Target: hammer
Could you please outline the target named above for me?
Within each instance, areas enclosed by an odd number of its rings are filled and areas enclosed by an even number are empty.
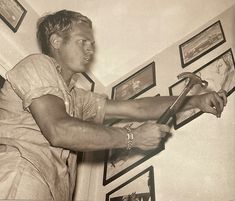
[[[188,93],[192,88],[194,85],[199,84],[204,88],[205,88],[208,86],[208,82],[204,80],[203,80],[198,76],[193,73],[189,72],[185,72],[180,74],[176,77],[179,79],[186,79],[187,77],[188,81],[187,84],[183,91],[181,93],[173,103],[161,116],[157,121],[157,123],[162,124],[167,124],[169,123],[169,119],[174,115],[183,104],[186,99]]]

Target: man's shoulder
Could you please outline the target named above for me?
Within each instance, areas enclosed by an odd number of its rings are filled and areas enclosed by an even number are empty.
[[[31,54],[22,59],[19,63],[16,64],[16,66],[29,63],[34,62],[32,63],[47,62],[51,62],[52,60],[53,59],[48,56],[44,54],[40,53],[33,53],[35,54]]]
[[[46,71],[50,69],[54,69],[54,68],[56,65],[56,63],[54,59],[44,54],[38,53],[34,53],[36,54],[31,54],[27,56],[24,58],[13,67],[10,71],[26,70],[27,72],[27,68],[30,71],[36,70],[37,68],[37,71],[42,70],[46,70]]]
[[[39,54],[33,54],[29,55],[23,59],[18,63],[10,70],[6,73],[6,76],[9,80],[9,77],[13,77],[24,76],[22,77],[28,76],[33,77],[31,76],[40,75],[46,76],[47,75],[54,74],[56,70],[55,65],[56,67],[55,61],[50,57],[46,55],[38,53]]]

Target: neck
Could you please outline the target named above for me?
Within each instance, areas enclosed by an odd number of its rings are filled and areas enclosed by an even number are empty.
[[[63,78],[67,86],[69,86],[70,83],[73,75],[73,73],[70,73],[66,72],[62,67],[61,71],[61,75]]]
[[[52,57],[54,58],[60,67],[61,71],[60,73],[63,78],[63,79],[67,86],[69,86],[71,80],[74,73],[75,72],[73,72],[70,70],[69,69],[66,65],[57,55],[53,55]]]

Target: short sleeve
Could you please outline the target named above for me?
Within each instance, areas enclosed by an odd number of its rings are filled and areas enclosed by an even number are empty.
[[[105,109],[107,98],[107,96],[105,95],[100,94],[84,90],[79,88],[75,88],[75,113],[77,117],[81,118],[86,121],[93,121],[97,123],[103,123],[105,114]]]
[[[22,100],[24,109],[28,108],[32,102],[33,99],[38,98],[44,95],[49,94],[57,96],[63,99],[63,95],[62,91],[59,87],[58,82],[58,77],[56,67],[54,62],[48,56],[41,54],[35,54],[27,57],[20,62],[12,69],[6,73],[6,77],[15,92]]]

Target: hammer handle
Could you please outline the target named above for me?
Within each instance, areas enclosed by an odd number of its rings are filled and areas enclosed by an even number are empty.
[[[173,110],[170,106],[161,116],[157,121],[158,124],[167,124],[170,118],[175,114],[174,109]]]
[[[169,119],[173,117],[173,116],[176,112],[182,105],[186,97],[186,96],[192,87],[190,86],[185,87],[184,89],[174,102],[171,106],[169,106],[166,110],[160,117],[157,121],[157,123],[162,124],[168,124]]]

